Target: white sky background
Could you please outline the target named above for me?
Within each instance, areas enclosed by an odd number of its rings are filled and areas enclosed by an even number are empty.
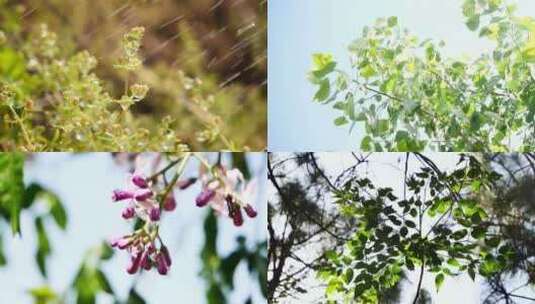
[[[67,210],[69,223],[66,232],[61,232],[52,221],[45,221],[53,252],[48,261],[50,285],[58,291],[63,291],[72,281],[87,249],[111,237],[131,232],[131,225],[121,218],[123,204],[111,202],[111,190],[125,186],[125,169],[117,166],[112,160],[109,153],[99,153],[81,154],[76,156],[60,153],[38,155],[37,160],[26,165],[25,181],[37,181],[50,188],[60,196]],[[198,275],[201,268],[200,251],[204,243],[203,222],[208,209],[195,207],[194,198],[201,188],[198,184],[185,191],[176,192],[178,205],[176,211],[164,214],[160,231],[170,250],[173,260],[173,265],[168,276],[161,276],[154,271],[140,275],[136,289],[148,303],[205,303],[205,283]],[[3,227],[4,235],[4,248],[8,261],[8,266],[0,269],[0,303],[14,303],[18,304],[33,303],[26,290],[45,283],[38,271],[34,258],[36,239],[32,219],[27,212],[22,212],[22,238],[12,239],[7,226]],[[242,228],[235,228],[230,220],[222,217],[219,221],[218,247],[225,255],[235,248],[235,237],[241,234],[245,235],[250,245],[265,239],[267,223],[265,197],[265,157],[263,153],[252,153],[249,158],[253,175],[259,178],[258,196],[255,204],[260,214],[255,220],[246,218]],[[112,260],[105,265],[104,271],[120,298],[125,299],[134,278],[125,271],[128,260],[128,253],[116,251]],[[235,291],[230,299],[230,303],[243,303],[249,294],[254,295],[254,303],[266,303],[257,287],[256,278],[249,279],[245,265],[241,265],[235,280]],[[194,160],[186,170],[186,176],[191,175],[199,164]],[[112,298],[102,295],[97,303],[112,303]]]
[[[481,303],[486,294],[483,279],[477,275],[474,283],[467,274],[456,277],[447,277],[438,294],[436,290],[434,280],[434,274],[425,273],[422,287],[429,291],[435,304],[442,304],[461,303],[472,304]],[[402,197],[404,172],[405,153],[373,153],[369,159],[369,163],[360,165],[359,174],[366,174],[377,187],[393,187],[395,196]],[[326,152],[317,154],[319,158],[319,164],[328,176],[335,177],[344,169],[356,163],[354,157],[349,153]],[[432,159],[442,171],[453,169],[458,162],[458,155],[454,153],[435,153],[426,155]],[[418,278],[418,271],[408,272],[408,279],[403,286],[401,303],[412,303]],[[311,292],[299,298],[301,300],[289,300],[284,303],[315,303],[323,293],[322,288],[310,288]],[[409,164],[409,173],[419,169],[421,165],[412,155]],[[306,284],[312,287],[322,283],[313,277],[308,279]],[[533,297],[535,294],[526,289],[514,293]],[[274,189],[271,185],[268,189],[268,198],[272,199],[275,194]],[[523,301],[519,299],[515,303],[533,303],[530,301]]]

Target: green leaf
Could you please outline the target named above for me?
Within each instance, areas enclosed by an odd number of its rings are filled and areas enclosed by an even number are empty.
[[[217,224],[217,220],[213,212],[209,212],[205,220],[204,225],[204,235],[206,239],[204,246],[201,253],[202,258],[205,264],[210,264],[211,257],[217,256],[217,251],[216,246],[218,230]]]
[[[101,290],[109,294],[114,294],[113,290],[111,287],[111,285],[108,280],[104,273],[99,269],[97,269],[95,275],[99,283]]]
[[[488,277],[498,271],[500,267],[499,266],[498,262],[491,257],[490,258],[486,258],[484,262],[480,265],[480,272],[482,276]]]
[[[372,77],[376,75],[377,73],[373,67],[369,64],[367,64],[367,65],[361,68],[360,71],[361,76],[367,79]]]
[[[406,226],[411,228],[415,228],[416,226],[416,225],[413,221],[407,220],[406,219],[405,224]]]
[[[483,239],[485,237],[486,233],[486,228],[478,226],[472,230],[472,231],[471,235],[476,239]]]
[[[501,241],[499,237],[491,237],[493,238],[486,239],[485,242],[489,247],[496,248],[499,246],[500,242]]]
[[[383,134],[387,132],[389,129],[389,121],[385,119],[381,119],[377,121],[377,130],[379,134]]]
[[[7,262],[7,260],[4,254],[3,247],[3,237],[0,233],[0,267],[3,266],[5,266]]]
[[[398,18],[395,16],[391,16],[393,17],[389,17],[387,23],[389,27],[393,27],[397,25],[398,23]]]
[[[437,291],[439,291],[441,286],[442,286],[443,283],[445,278],[443,273],[438,273],[440,274],[436,275],[435,280],[435,285],[437,289]]]
[[[47,286],[43,286],[34,288],[28,290],[28,293],[33,297],[34,301],[35,304],[49,304],[54,303],[58,299],[58,295],[56,293],[51,287]]]
[[[362,139],[361,146],[361,150],[366,151],[371,151],[372,149],[371,145],[372,141],[372,138],[370,136],[366,136]]]
[[[38,265],[40,271],[43,276],[47,278],[47,273],[46,258],[51,252],[49,240],[45,229],[41,217],[37,217],[35,220],[35,226],[38,239],[38,248],[36,254],[36,261]]]
[[[126,304],[145,304],[146,302],[136,291],[136,290],[132,288],[129,293],[129,296],[127,300]]]
[[[342,116],[340,117],[339,117],[334,120],[334,124],[337,126],[341,126],[346,124],[348,123],[348,119],[347,121],[346,117]]]
[[[319,102],[326,100],[329,97],[330,93],[330,83],[328,79],[325,79],[320,82],[320,86],[313,99]]]
[[[473,268],[471,267],[469,268],[468,269],[468,273],[470,277],[474,282],[475,280],[475,272]]]
[[[108,242],[102,242],[99,248],[100,252],[99,257],[101,260],[109,260],[114,254],[114,252]]]
[[[221,288],[218,284],[212,283],[209,288],[207,294],[207,296],[208,304],[225,304],[226,302],[225,300],[226,298]]]
[[[353,269],[349,268],[346,271],[344,279],[346,283],[346,284],[350,284],[352,282],[354,274]]]
[[[474,15],[467,19],[466,24],[468,28],[472,31],[476,31],[479,27],[480,23],[480,16],[478,15]]]
[[[58,196],[50,192],[47,192],[45,196],[47,200],[48,204],[50,208],[50,213],[59,227],[64,230],[66,229],[67,221],[67,215],[62,203],[61,202]]]
[[[460,267],[460,265],[459,261],[453,258],[449,258],[451,259],[448,259],[447,263],[452,266],[456,267]]]
[[[241,261],[245,256],[245,252],[240,248],[235,251],[228,256],[222,260],[221,266],[221,270],[223,281],[226,285],[232,289],[234,288],[233,280],[235,271],[237,267]]]
[[[408,234],[408,229],[406,227],[402,227],[400,230],[400,234],[404,237]]]
[[[38,195],[44,190],[41,185],[40,185],[36,183],[32,183],[27,187],[26,188],[24,192],[24,196],[22,205],[22,209],[29,208],[35,201]]]
[[[23,202],[24,194],[23,171],[24,159],[24,155],[20,153],[0,153],[0,207],[8,212],[13,234],[20,234],[20,214]]]
[[[323,76],[333,70],[336,64],[333,59],[333,56],[329,54],[322,53],[312,54],[312,57],[313,65],[312,70],[315,72],[320,72],[322,73],[316,75],[319,77],[323,75]]]

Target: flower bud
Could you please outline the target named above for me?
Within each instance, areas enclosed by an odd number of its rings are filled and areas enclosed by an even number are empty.
[[[115,202],[123,200],[130,199],[134,197],[134,194],[131,192],[117,189],[113,191],[112,196],[112,200]]]
[[[109,243],[111,247],[117,247],[120,249],[124,249],[128,247],[131,243],[132,241],[130,237],[126,236],[122,236],[111,240]]]
[[[122,217],[125,219],[130,219],[135,216],[135,209],[132,207],[128,207],[124,209],[122,213]]]
[[[143,176],[139,175],[133,175],[131,179],[132,183],[138,187],[141,188],[145,189],[148,188],[148,184],[146,179]]]
[[[150,220],[153,221],[159,221],[160,219],[160,215],[161,213],[159,208],[157,207],[150,209],[149,214]]]
[[[176,201],[173,195],[169,195],[165,200],[163,204],[163,209],[166,211],[172,211],[176,209]]]
[[[157,271],[158,269],[159,274],[164,275],[166,275],[168,272],[168,266],[162,253],[156,255]]]
[[[196,205],[199,207],[204,207],[215,195],[215,191],[210,189],[205,189],[197,196],[196,201]]]
[[[137,252],[131,257],[131,261],[128,267],[127,268],[127,272],[130,274],[134,274],[138,271],[140,264],[142,256],[142,254],[141,252]]]
[[[241,211],[241,207],[237,204],[235,203],[233,198],[231,195],[227,195],[226,199],[227,203],[229,217],[231,217],[235,226],[241,226],[243,223],[243,216]]]
[[[136,200],[139,201],[144,201],[153,196],[153,192],[149,189],[144,189],[146,190],[143,190],[136,192],[135,197]]]
[[[147,251],[151,254],[155,252],[156,250],[154,243],[150,243],[147,247]]]
[[[166,246],[162,246],[160,249],[162,254],[163,254],[164,259],[168,267],[170,267],[172,263],[172,261],[168,250]]]
[[[247,215],[251,218],[255,218],[257,215],[257,211],[249,204],[247,204],[244,208],[245,211]]]
[[[243,221],[244,223],[242,212],[240,208],[237,208],[235,212],[232,217],[234,225],[238,227],[243,225]]]
[[[176,183],[176,185],[180,190],[184,190],[188,188],[195,183],[197,179],[193,177],[192,177],[185,180],[181,180]]]
[[[150,270],[152,266],[150,258],[150,254],[149,250],[147,250],[143,252],[143,255],[142,255],[140,264],[142,268],[146,270]]]
[[[120,249],[124,249],[128,247],[129,247],[132,242],[133,241],[129,238],[124,237],[118,241],[117,246]]]

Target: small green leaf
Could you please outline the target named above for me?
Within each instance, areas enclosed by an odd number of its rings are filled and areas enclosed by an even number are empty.
[[[20,214],[23,203],[24,193],[23,173],[24,155],[20,153],[0,153],[0,207],[8,212],[13,234],[17,234],[20,233]]]
[[[468,273],[470,277],[474,282],[475,280],[475,272],[473,268],[471,267],[469,268],[468,269]]]
[[[129,296],[126,302],[126,304],[145,304],[146,302],[136,291],[135,289],[131,289],[129,293]]]
[[[346,124],[348,123],[348,119],[347,121],[346,117],[342,116],[340,117],[339,117],[334,120],[334,124],[337,126],[341,126]]]
[[[452,266],[456,267],[460,267],[460,263],[458,262],[459,261],[453,258],[449,258],[451,259],[448,259],[447,263]]]
[[[108,280],[104,273],[99,269],[98,269],[95,274],[96,277],[99,283],[101,290],[109,294],[114,294],[113,290],[111,287],[111,285]]]
[[[389,17],[387,22],[389,27],[393,27],[397,25],[398,23],[398,18],[395,16],[391,16],[393,17]]]
[[[443,283],[445,278],[443,273],[438,273],[440,274],[436,275],[435,280],[435,285],[437,289],[437,291],[439,291],[441,286],[442,286]]]
[[[480,23],[480,16],[478,15],[474,15],[467,19],[466,24],[468,28],[472,31],[476,31],[479,27]]]
[[[372,77],[376,75],[377,73],[373,67],[369,64],[360,69],[360,72],[361,76],[367,79]]]
[[[35,226],[37,234],[38,240],[38,249],[35,257],[40,271],[43,276],[47,278],[47,271],[46,258],[51,252],[49,240],[45,229],[41,217],[37,217],[35,220]]]
[[[372,149],[371,142],[372,144],[372,138],[370,136],[366,136],[362,139],[361,146],[361,150],[366,151],[371,151]]]
[[[48,204],[50,208],[50,213],[59,227],[63,230],[67,229],[66,228],[67,222],[67,215],[65,210],[58,196],[50,192],[45,193],[45,197],[47,200]]]
[[[329,97],[330,93],[330,83],[328,79],[325,79],[320,82],[320,86],[313,99],[319,102],[326,100]]]

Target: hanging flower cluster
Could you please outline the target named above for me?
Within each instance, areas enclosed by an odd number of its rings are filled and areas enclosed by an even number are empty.
[[[249,202],[254,194],[256,186],[254,181],[246,184],[243,174],[237,169],[227,170],[223,165],[217,165],[208,170],[201,170],[201,174],[202,190],[196,198],[196,206],[203,207],[209,204],[218,214],[226,214],[232,219],[235,226],[240,226],[244,223],[242,209],[251,218],[257,217],[257,212]]]
[[[242,209],[251,218],[257,217],[257,212],[248,201],[252,201],[255,189],[255,182],[246,182],[242,173],[237,169],[228,170],[221,164],[211,165],[197,154],[185,153],[184,156],[175,161],[171,161],[162,169],[157,171],[162,159],[161,155],[157,154],[148,167],[138,155],[134,172],[128,176],[127,186],[123,189],[114,190],[112,194],[112,201],[127,203],[122,212],[122,217],[126,220],[134,219],[142,222],[142,225],[131,234],[122,236],[111,241],[110,246],[130,252],[131,260],[127,268],[127,273],[134,274],[142,269],[147,270],[154,268],[162,275],[166,275],[171,265],[171,258],[168,250],[159,234],[159,226],[163,212],[171,212],[176,209],[177,205],[173,189],[185,190],[200,180],[202,184],[202,188],[195,201],[197,207],[211,206],[218,215],[225,215],[232,219],[235,226],[240,226],[244,223]],[[188,161],[193,154],[201,161],[199,176],[185,179],[180,179]],[[172,179],[168,181],[165,174],[176,166],[176,171]],[[152,175],[146,174],[148,170]]]
[[[122,212],[122,217],[127,220],[135,217],[143,221],[145,225],[131,234],[116,239],[111,242],[111,247],[116,247],[122,250],[127,250],[131,255],[131,260],[126,272],[131,274],[135,274],[142,268],[146,270],[151,270],[154,266],[161,275],[167,274],[171,263],[171,258],[168,250],[159,236],[158,229],[162,211],[173,211],[176,207],[176,202],[172,192],[161,192],[152,181],[142,174],[138,172],[134,172],[129,179],[128,188],[124,190],[114,190],[112,196],[113,202],[126,201],[127,205]],[[164,200],[157,197],[166,194]]]

